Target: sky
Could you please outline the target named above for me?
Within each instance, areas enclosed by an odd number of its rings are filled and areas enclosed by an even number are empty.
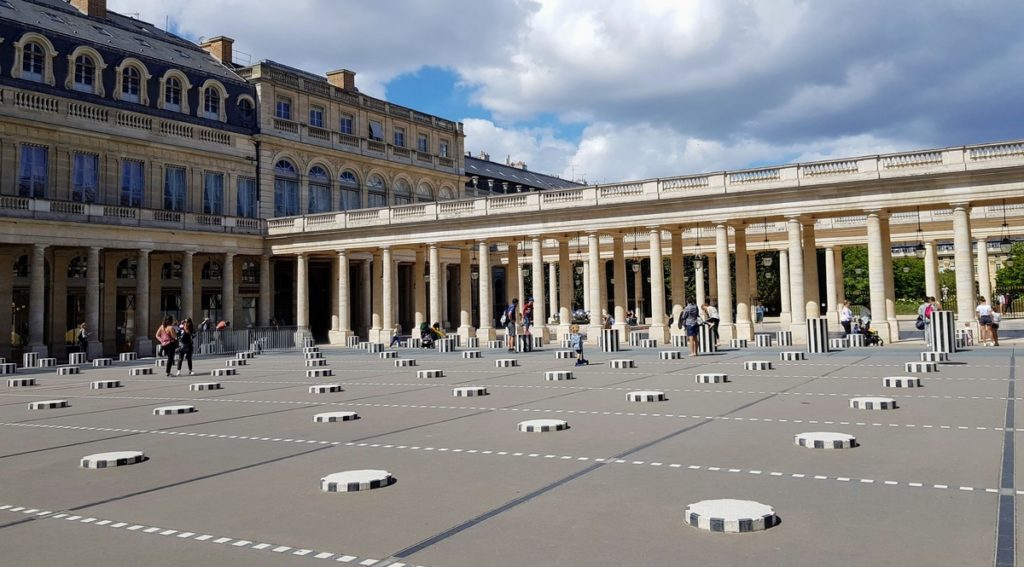
[[[290,0],[286,3],[269,0],[109,0],[109,8],[161,25],[169,21],[173,30],[192,39],[225,35],[235,39],[236,59],[270,59],[318,74],[343,67],[357,72],[356,87],[370,95],[464,123],[466,151],[489,153],[493,161],[524,160],[532,171],[600,183],[1019,139],[1024,121],[1024,1],[1006,0]]]

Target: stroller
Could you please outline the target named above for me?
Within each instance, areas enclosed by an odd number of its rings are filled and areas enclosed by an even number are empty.
[[[869,315],[862,315],[859,319],[855,321],[853,332],[863,335],[865,346],[883,346],[883,341],[876,331],[871,328],[870,325],[871,321]]]

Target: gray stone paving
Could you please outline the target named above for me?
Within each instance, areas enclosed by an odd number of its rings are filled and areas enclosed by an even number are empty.
[[[83,368],[80,375],[57,376],[52,370],[25,372],[38,386],[0,389],[0,559],[3,565],[120,564],[315,565],[321,563],[382,566],[673,565],[992,565],[1014,553],[997,555],[997,531],[1022,526],[1011,505],[1023,492],[1002,475],[1019,470],[1020,451],[1004,459],[1004,437],[1023,429],[1005,430],[1008,391],[1021,366],[1012,346],[961,351],[910,390],[883,388],[881,377],[903,375],[904,362],[919,360],[920,344],[809,355],[806,361],[778,361],[778,352],[794,347],[753,348],[679,360],[660,360],[658,350],[634,349],[618,353],[588,352],[589,368],[554,358],[555,347],[515,355],[521,366],[495,369],[494,359],[510,357],[504,350],[483,349],[480,360],[429,350],[399,350],[399,358],[418,358],[419,367],[395,368],[394,361],[353,349],[323,347],[332,378],[306,379],[302,352],[265,354],[221,380],[222,390],[188,391],[196,377],[128,376],[131,365],[152,366],[152,360]],[[714,534],[686,526],[686,504],[721,497],[752,500],[773,506],[782,524],[757,534]],[[362,469],[388,470],[398,482],[378,490],[325,494],[318,483],[325,474]],[[860,446],[842,451],[810,451],[794,444],[794,435],[810,430],[854,434]],[[143,450],[148,461],[101,471],[78,468],[85,454]],[[851,396],[892,396],[900,409],[879,412],[850,409]],[[520,433],[516,423],[535,419],[565,419],[570,429],[542,434]],[[360,420],[314,424],[314,414],[357,411]],[[666,402],[630,403],[628,391],[664,391]],[[154,417],[154,407],[193,404],[197,412]],[[29,401],[67,399],[72,407],[28,411]],[[490,395],[468,398],[451,395],[459,386],[484,386]],[[727,383],[696,384],[695,373],[726,372]],[[573,370],[574,381],[544,381],[544,371]],[[197,377],[224,365],[218,358],[196,361]],[[92,391],[89,383],[119,378],[123,388]],[[773,360],[774,370],[744,371],[748,360]],[[343,392],[311,394],[309,385],[341,384]],[[611,369],[612,358],[635,359],[637,368]],[[422,368],[445,369],[443,378],[416,378]],[[1008,497],[1000,520],[999,496]]]

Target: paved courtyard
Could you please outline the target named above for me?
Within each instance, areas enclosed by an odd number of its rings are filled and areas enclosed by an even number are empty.
[[[524,355],[482,348],[482,359],[465,359],[456,353],[399,349],[398,358],[418,361],[410,368],[356,349],[323,347],[331,378],[307,379],[302,352],[264,353],[227,378],[208,375],[224,358],[198,360],[195,377],[129,376],[129,367],[153,367],[152,359],[103,368],[83,367],[81,375],[58,376],[50,369],[17,373],[38,380],[38,386],[0,390],[0,561],[5,565],[316,565],[320,564],[456,566],[610,565],[993,565],[997,558],[997,533],[1023,525],[1014,515],[1014,456],[1014,380],[1021,367],[1014,345],[957,352],[934,373],[919,374],[922,389],[885,389],[882,376],[907,376],[903,363],[920,360],[921,344],[807,355],[807,361],[782,362],[778,352],[801,347],[748,348],[683,360],[660,360],[659,350],[587,351],[591,366],[573,369],[571,360],[555,359],[555,346]],[[686,505],[717,497],[753,500],[772,506],[782,523],[765,531],[742,534],[711,533],[686,525]],[[322,492],[320,477],[359,468],[388,470],[397,482],[383,488],[345,493]],[[794,444],[794,435],[812,430],[853,434],[860,446],[843,450],[807,449]],[[82,456],[109,451],[144,451],[148,461],[100,470],[79,468]],[[851,410],[849,398],[861,395],[894,397],[899,409],[882,411]],[[569,430],[521,434],[517,422],[541,418],[566,420]],[[358,420],[314,424],[313,415],[330,411],[357,411]],[[662,390],[666,402],[627,402],[628,391]],[[453,398],[454,386],[486,386],[489,396]],[[69,408],[28,411],[29,401],[68,400]],[[694,375],[703,372],[727,373],[728,383],[696,384]],[[196,413],[156,416],[154,407],[195,405]],[[90,381],[120,378],[125,387],[93,391]],[[572,369],[575,380],[546,382],[544,372]],[[338,383],[342,392],[310,395],[310,384]],[[606,362],[612,359],[634,359],[636,369],[612,370]],[[221,390],[189,391],[189,383],[221,381]],[[749,360],[771,360],[773,370],[743,370]],[[444,369],[444,378],[417,378],[417,370]],[[517,358],[520,367],[495,368],[497,358]]]

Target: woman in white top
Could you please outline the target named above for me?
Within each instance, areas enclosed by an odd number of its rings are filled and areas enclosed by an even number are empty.
[[[988,305],[984,297],[980,297],[976,312],[980,330],[980,340],[986,344],[992,341],[992,331],[991,327],[993,320],[993,311],[990,305]]]
[[[850,308],[850,301],[845,300],[841,309],[839,319],[840,323],[844,330],[844,338],[851,334],[852,315],[852,311]]]
[[[710,304],[705,305],[706,321],[710,328],[713,341],[717,347],[719,344],[719,334],[718,329],[720,320],[719,313],[716,302],[713,299]]]

